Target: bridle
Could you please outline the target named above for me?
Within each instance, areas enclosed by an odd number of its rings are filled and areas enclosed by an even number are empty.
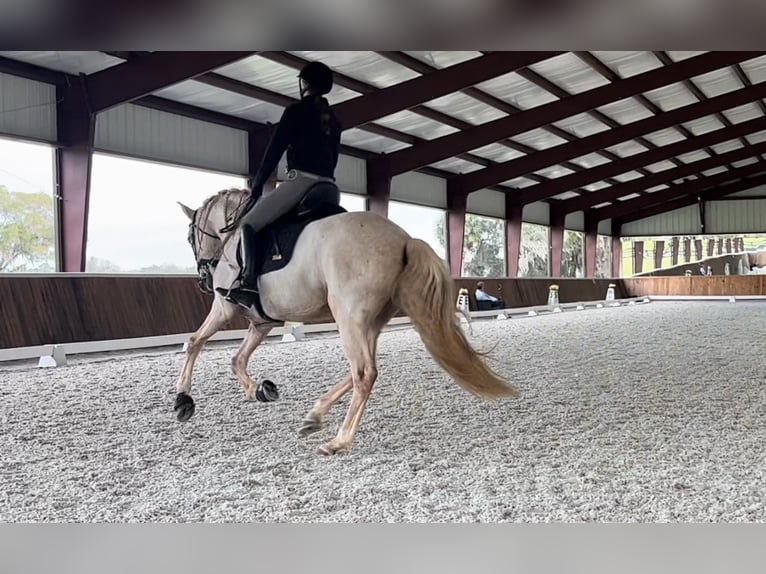
[[[213,293],[213,273],[220,260],[221,255],[226,244],[235,233],[229,233],[222,241],[219,235],[209,232],[204,228],[212,207],[224,196],[224,215],[225,225],[218,233],[226,232],[233,229],[243,213],[247,211],[243,206],[248,207],[249,195],[244,192],[233,212],[228,212],[229,200],[230,195],[237,189],[231,189],[210,198],[194,213],[188,229],[187,240],[191,247],[197,264],[198,284],[200,290],[206,293]],[[204,236],[217,240],[221,243],[211,257],[200,259],[198,251]],[[200,215],[204,211],[205,217],[203,222],[199,223]]]

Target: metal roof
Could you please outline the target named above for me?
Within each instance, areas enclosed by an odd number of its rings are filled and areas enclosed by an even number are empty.
[[[548,53],[544,52],[418,51],[385,52],[363,51],[296,51],[292,52],[259,52],[151,92],[156,97],[260,124],[277,123],[285,106],[298,98],[297,70],[309,60],[325,61],[336,73],[336,85],[328,98],[333,105],[345,104],[348,115],[362,119],[343,130],[342,143],[370,160],[375,172],[392,174],[423,168],[450,177],[452,188],[468,192],[487,187],[512,193],[523,202],[549,200],[566,212],[595,209],[598,216],[618,217],[657,202],[651,195],[663,200],[689,196],[766,173],[766,104],[766,52],[597,51]],[[0,57],[70,74],[94,74],[136,59],[152,58],[156,53],[112,52],[0,52]],[[438,73],[456,66],[469,78],[490,76],[458,87],[460,78],[447,79]],[[433,97],[412,97],[390,90],[395,86],[416,86],[412,90],[433,89]],[[363,103],[379,92],[391,95],[370,102],[370,109],[352,108],[357,101]],[[373,107],[382,105],[394,111],[381,116]],[[514,58],[520,65],[505,65]]]

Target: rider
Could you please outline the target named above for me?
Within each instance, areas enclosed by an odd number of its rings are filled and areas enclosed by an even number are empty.
[[[324,63],[314,61],[307,64],[299,73],[300,100],[285,109],[275,132],[264,155],[260,168],[255,176],[251,190],[251,203],[255,202],[254,206],[240,218],[243,270],[239,270],[236,259],[236,242],[229,241],[227,246],[233,245],[222,259],[221,264],[225,261],[232,271],[231,281],[225,280],[217,290],[229,300],[250,307],[254,298],[256,269],[251,268],[253,264],[252,246],[246,239],[287,213],[298,205],[312,185],[320,181],[334,182],[334,173],[338,159],[340,147],[341,125],[324,95],[330,92],[333,85],[333,73]],[[279,188],[262,197],[263,186],[273,172],[285,150],[287,154],[287,181],[280,184]]]

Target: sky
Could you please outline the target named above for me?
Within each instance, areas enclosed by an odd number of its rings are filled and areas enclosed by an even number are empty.
[[[188,220],[176,202],[180,201],[192,208],[198,207],[207,196],[230,186],[245,187],[245,180],[241,177],[97,153],[93,157],[87,245],[87,256],[115,262],[123,272],[165,263],[194,268],[194,259],[187,241]],[[54,156],[50,146],[0,138],[0,184],[12,191],[27,193],[41,191],[52,196],[54,184],[53,172]],[[391,202],[388,216],[412,235],[425,240],[444,258],[444,249],[437,244],[434,231],[437,221],[445,216],[442,210]],[[347,210],[364,210],[364,197],[343,193],[342,203]]]

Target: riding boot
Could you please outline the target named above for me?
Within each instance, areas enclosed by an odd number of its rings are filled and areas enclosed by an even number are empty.
[[[237,253],[240,265],[239,282],[239,287],[226,288],[220,287],[215,290],[223,295],[227,301],[249,308],[254,304],[258,296],[257,291],[257,270],[258,262],[255,256],[255,238],[256,234],[249,225],[242,225],[241,232],[240,248]]]
[[[256,232],[254,232],[250,226],[244,225],[242,229],[241,246],[242,272],[240,284],[243,290],[252,291],[257,291],[257,267],[258,263],[256,258],[255,247]]]

